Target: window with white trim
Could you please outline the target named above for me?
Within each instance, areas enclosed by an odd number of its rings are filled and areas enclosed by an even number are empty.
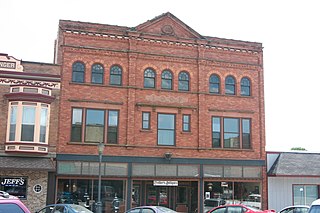
[[[8,132],[7,137],[7,141],[22,142],[33,142],[48,143],[49,119],[50,105],[41,103],[33,102],[28,102],[21,101],[17,102],[10,102],[9,105]]]

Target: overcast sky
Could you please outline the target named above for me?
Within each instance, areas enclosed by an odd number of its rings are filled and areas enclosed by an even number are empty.
[[[24,61],[53,62],[54,41],[57,35],[59,19],[89,22],[134,27],[163,13],[170,12],[201,35],[256,42],[261,42],[264,47],[265,106],[266,112],[266,138],[268,151],[288,151],[293,147],[302,147],[312,152],[320,152],[320,137],[316,136],[320,129],[319,123],[320,119],[319,82],[320,71],[317,63],[320,59],[320,34],[319,30],[320,16],[318,1],[314,0],[221,0],[199,0],[195,1],[187,0],[94,0],[0,0],[0,53],[6,53]]]

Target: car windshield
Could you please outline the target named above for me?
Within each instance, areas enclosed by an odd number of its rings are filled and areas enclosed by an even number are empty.
[[[93,213],[93,212],[82,206],[73,204],[70,204],[70,207],[76,211],[76,212],[81,213]]]
[[[320,213],[320,205],[312,205],[314,206],[310,206],[312,207],[310,208],[308,213]]]

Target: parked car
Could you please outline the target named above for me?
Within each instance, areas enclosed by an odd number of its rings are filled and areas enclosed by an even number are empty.
[[[227,202],[223,199],[217,198],[211,198],[209,199],[205,199],[204,202],[204,211],[202,212],[206,213],[208,212],[215,207],[222,206],[220,205],[225,205],[226,203]],[[197,208],[195,211],[196,212],[198,212]]]
[[[0,213],[7,213],[11,212],[18,213],[31,213],[27,207],[22,203],[20,199],[14,196],[10,195],[6,192],[2,191],[0,191]]]
[[[249,207],[242,204],[227,204],[227,205],[216,207],[209,211],[209,213],[275,213],[275,211],[273,210],[261,210],[253,207]]]
[[[310,207],[305,205],[293,205],[295,206],[290,206],[286,207],[279,211],[279,213],[307,213]]]
[[[141,206],[137,207],[127,210],[126,213],[177,213],[177,212],[173,210],[163,206]]]
[[[320,211],[320,199],[316,199],[318,200],[313,201],[308,212],[309,213],[319,213]]]
[[[48,205],[42,209],[38,211],[35,212],[37,213],[94,213],[83,206],[75,204],[51,204],[53,205]]]

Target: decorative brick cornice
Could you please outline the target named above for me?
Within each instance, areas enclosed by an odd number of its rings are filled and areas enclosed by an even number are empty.
[[[101,101],[89,99],[68,99],[68,101],[73,102],[79,102],[94,103],[99,103],[106,104],[119,105],[123,105],[123,102],[117,102],[105,100],[106,101]]]

